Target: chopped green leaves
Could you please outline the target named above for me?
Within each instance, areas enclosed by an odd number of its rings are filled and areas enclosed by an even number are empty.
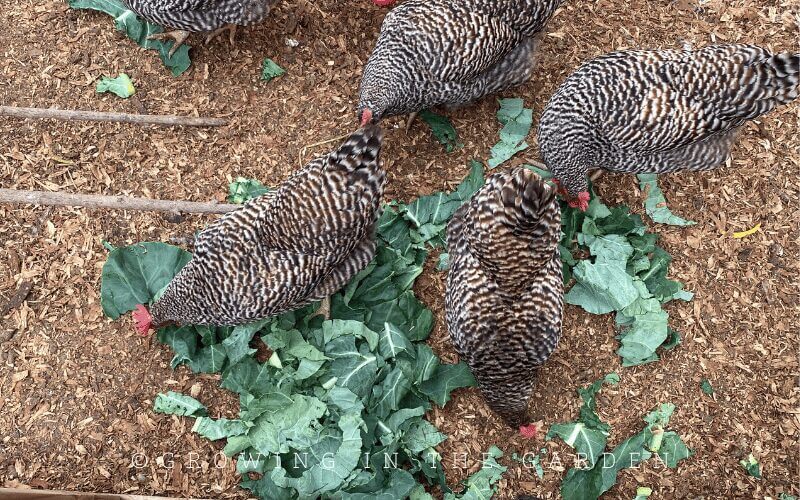
[[[256,198],[268,192],[270,190],[257,180],[238,177],[234,182],[230,183],[229,188],[228,202],[235,204],[242,204],[251,199]]]
[[[696,224],[696,222],[684,219],[673,214],[666,205],[666,200],[661,190],[658,185],[657,174],[637,174],[641,190],[646,193],[645,210],[654,222],[679,226],[688,226]]]
[[[482,500],[492,498],[497,489],[494,486],[500,479],[507,469],[496,461],[497,458],[501,458],[503,454],[501,450],[493,445],[484,456],[484,461],[481,469],[466,480],[466,489],[460,494],[447,493],[443,496],[445,500]]]
[[[161,27],[142,20],[132,11],[127,9],[121,0],[69,0],[69,6],[74,9],[90,9],[100,11],[114,17],[116,29],[125,32],[128,37],[144,48],[158,51],[163,62],[171,71],[174,76],[179,76],[187,70],[191,63],[189,56],[189,47],[185,45],[181,46],[172,56],[168,55],[173,43],[166,44],[158,40],[148,39],[149,36],[164,31]]]
[[[532,110],[524,107],[523,99],[500,99],[500,109],[497,114],[497,118],[504,126],[500,133],[500,141],[491,150],[491,157],[488,161],[489,168],[495,168],[513,157],[517,153],[530,147],[525,141],[530,131],[532,124]]]
[[[419,113],[419,117],[429,125],[433,134],[440,143],[445,147],[447,152],[450,153],[464,146],[459,140],[458,135],[450,120],[446,117],[435,113],[429,110],[424,110]]]
[[[702,379],[700,385],[700,387],[703,393],[710,396],[713,395],[714,391],[713,387],[708,379]]]
[[[590,498],[597,498],[615,484],[619,470],[632,467],[657,455],[664,465],[670,468],[676,467],[678,462],[689,457],[692,453],[675,432],[665,430],[671,416],[675,409],[674,405],[662,404],[643,418],[649,424],[643,431],[625,440],[610,452],[604,451],[592,467],[569,469],[563,480],[561,489],[562,497],[566,500],[576,500]],[[586,396],[584,400],[586,406]]]
[[[265,58],[262,65],[261,80],[267,82],[277,77],[284,75],[286,71],[276,63],[269,58]]]
[[[96,86],[96,93],[105,93],[110,92],[122,98],[128,98],[135,94],[136,90],[132,82],[127,74],[121,73],[118,77],[114,78],[106,77],[105,76],[101,77]]]
[[[746,459],[742,459],[739,463],[745,470],[747,474],[758,479],[762,479],[761,472],[761,468],[760,464],[751,452]]]
[[[648,233],[640,217],[629,213],[626,207],[608,208],[594,196],[586,212],[582,213],[562,203],[562,237],[560,248],[565,281],[575,278],[576,283],[565,295],[565,301],[594,314],[616,313],[616,322],[621,328],[619,353],[623,360],[623,366],[634,366],[658,360],[657,349],[674,347],[680,340],[679,335],[668,328],[668,316],[662,305],[674,299],[691,300],[693,294],[684,290],[682,283],[666,278],[671,258],[668,253],[656,245],[657,235]],[[576,245],[581,249],[589,251],[592,258],[576,261],[572,253]]]

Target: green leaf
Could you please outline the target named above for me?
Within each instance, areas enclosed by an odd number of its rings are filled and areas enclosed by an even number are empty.
[[[414,357],[416,350],[405,334],[396,327],[386,322],[380,335],[379,346],[379,352],[384,359],[394,358],[403,353],[410,353]]]
[[[409,428],[402,438],[403,445],[410,451],[415,454],[421,453],[427,449],[436,446],[445,441],[447,437],[441,433],[431,424],[425,420],[416,420]]]
[[[229,188],[228,202],[235,204],[240,204],[263,195],[269,191],[269,189],[258,181],[257,180],[238,177],[234,182],[230,183]]]
[[[458,499],[469,500],[483,500],[492,498],[496,491],[495,485],[507,470],[507,468],[499,464],[495,459],[500,458],[504,455],[496,446],[492,446],[487,453],[484,454],[484,461],[481,469],[466,480],[466,488],[462,494],[445,493],[444,500],[454,500]]]
[[[143,243],[115,249],[111,251],[103,267],[101,281],[101,305],[106,316],[114,319],[134,309],[136,305],[149,303],[157,293],[167,285],[177,273],[191,258],[191,254],[177,247],[155,242]]]
[[[468,367],[465,363],[461,362],[457,364],[440,364],[431,378],[421,384],[419,388],[422,393],[426,395],[440,407],[444,407],[449,400],[452,391],[459,388],[472,387],[476,385],[475,379]]]
[[[101,77],[96,86],[96,93],[103,93],[110,92],[122,98],[128,98],[135,94],[136,90],[132,82],[127,74],[121,73],[118,77],[114,78],[106,77],[105,76]]]
[[[429,125],[433,134],[440,143],[445,146],[447,152],[450,153],[464,146],[459,140],[458,135],[450,120],[429,110],[424,110],[419,113],[419,117]]]
[[[553,436],[559,436],[569,446],[575,448],[579,455],[586,460],[588,467],[593,467],[599,457],[605,448],[607,437],[607,433],[601,430],[589,428],[583,422],[575,422],[564,424],[556,424],[552,425],[547,435],[548,440]]]
[[[245,434],[249,428],[246,422],[240,420],[218,419],[213,419],[206,417],[199,417],[195,422],[192,431],[212,441]]]
[[[646,500],[652,493],[652,489],[647,487],[637,487],[635,500]]]
[[[191,416],[198,417],[207,415],[207,411],[205,407],[194,398],[178,393],[169,390],[166,394],[158,394],[153,405],[153,410],[158,413],[169,414],[183,416]]]
[[[753,455],[754,454],[749,454],[747,458],[740,461],[740,465],[744,468],[747,474],[758,479],[762,479],[760,464]]]
[[[422,247],[426,242],[435,247],[444,245],[444,234],[447,223],[458,208],[484,185],[484,170],[482,163],[472,161],[470,173],[454,192],[449,193],[441,192],[421,197],[407,206],[403,212],[404,217],[418,230],[411,233],[412,241]]]
[[[283,76],[286,72],[285,70],[269,58],[265,58],[262,65],[261,80],[267,82],[277,77]]]
[[[511,158],[517,153],[530,147],[525,141],[530,131],[532,123],[532,110],[524,107],[523,99],[500,99],[500,109],[497,114],[497,118],[504,126],[500,133],[500,141],[491,150],[491,157],[488,161],[489,168],[495,168]]]
[[[665,198],[658,184],[657,174],[636,174],[640,184],[640,189],[647,194],[645,205],[646,212],[654,222],[679,226],[688,226],[696,224],[696,222],[684,219],[673,214],[667,207]]]
[[[633,283],[633,279],[619,263],[605,260],[594,263],[585,260],[579,262],[572,272],[577,282],[563,298],[567,303],[580,306],[585,310],[593,314],[602,314],[623,309],[632,303],[640,296]]]
[[[171,71],[174,76],[179,76],[187,70],[191,63],[189,56],[189,47],[185,45],[181,46],[170,58],[168,54],[174,42],[166,44],[158,40],[154,40],[147,38],[153,34],[164,31],[161,27],[144,21],[137,17],[135,13],[127,9],[121,0],[68,0],[69,6],[74,9],[90,9],[100,11],[114,17],[116,29],[125,32],[128,37],[144,48],[158,51],[162,61]]]
[[[657,453],[667,467],[671,468],[675,468],[679,461],[689,458],[693,453],[682,440],[678,434],[672,431],[663,432],[662,442]]]
[[[714,391],[713,387],[708,379],[702,379],[701,382],[700,386],[703,393],[710,396],[713,395]]]

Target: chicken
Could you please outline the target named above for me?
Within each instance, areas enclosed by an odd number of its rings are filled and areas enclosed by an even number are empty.
[[[237,26],[245,26],[261,22],[268,14],[272,6],[277,0],[123,0],[127,7],[138,15],[150,22],[169,28],[171,31],[150,35],[149,39],[174,39],[175,41],[169,53],[170,57],[179,48],[191,33],[201,32],[209,33],[206,42],[228,29],[232,45],[235,32]]]
[[[561,233],[560,210],[554,189],[533,172],[523,167],[517,167],[510,171],[492,174],[481,189],[455,213],[447,228],[447,244],[451,262],[447,280],[445,303],[447,323],[456,350],[470,367],[489,406],[510,425],[516,427],[527,421],[527,409],[537,368],[545,362],[556,347],[561,333],[563,298],[562,267],[558,245]],[[536,429],[520,427],[522,435],[534,435]]]
[[[316,159],[294,174],[276,189],[225,215],[198,235],[192,259],[171,281],[160,298],[148,309],[139,306],[133,316],[140,334],[168,324],[235,325],[248,323],[325,299],[342,287],[371,261],[375,252],[374,232],[385,182],[385,172],[378,162],[383,134],[375,124],[352,134],[342,146],[325,157]]]
[[[384,19],[376,45],[365,67],[361,84],[358,114],[361,125],[387,117],[417,112],[438,105],[459,106],[527,81],[533,73],[536,37],[563,0],[408,0],[388,13]]]
[[[681,170],[699,171],[713,169],[725,161],[735,140],[737,129],[747,122],[797,98],[800,79],[800,53],[772,54],[764,48],[748,45],[716,45],[697,50],[637,50],[614,52],[587,62],[567,78],[548,103],[541,119],[538,134],[541,154],[573,207],[587,208],[589,196],[586,177],[589,168],[600,168],[616,172],[639,173],[666,173]]]

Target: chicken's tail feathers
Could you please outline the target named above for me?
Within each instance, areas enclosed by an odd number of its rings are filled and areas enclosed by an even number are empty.
[[[783,91],[785,102],[789,102],[797,98],[800,91],[800,53],[780,53],[774,55],[766,61],[773,69],[776,79]]]
[[[351,134],[345,142],[328,156],[328,162],[331,166],[334,164],[345,168],[349,171],[354,171],[365,168],[370,169],[377,169],[383,138],[383,133],[379,125],[375,124],[367,124],[362,128]]]
[[[472,254],[481,262],[482,267],[493,275],[497,282],[510,287],[521,287],[523,282],[531,277],[531,273],[522,270],[539,269],[552,261],[560,236],[560,209],[556,197],[556,190],[533,171],[521,166],[506,172],[497,173],[487,178],[486,183],[470,201],[464,215],[463,225]]]

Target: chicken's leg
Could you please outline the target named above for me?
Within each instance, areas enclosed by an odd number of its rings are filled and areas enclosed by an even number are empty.
[[[411,126],[416,118],[418,114],[418,112],[412,112],[414,113],[410,113],[407,119],[406,126],[405,130],[407,135],[409,133]]]
[[[229,39],[231,46],[235,45],[235,35],[237,28],[237,24],[228,24],[224,26],[215,30],[209,34],[207,36],[205,40],[206,45],[218,36],[225,32],[225,31],[229,31]]]
[[[189,36],[190,32],[183,30],[174,30],[172,31],[151,34],[146,38],[149,40],[160,40],[173,39],[175,42],[169,51],[168,55],[170,58]]]
[[[322,299],[320,306],[317,311],[315,315],[321,315],[326,320],[330,320],[331,305],[330,300],[330,296],[326,296],[326,297]]]

